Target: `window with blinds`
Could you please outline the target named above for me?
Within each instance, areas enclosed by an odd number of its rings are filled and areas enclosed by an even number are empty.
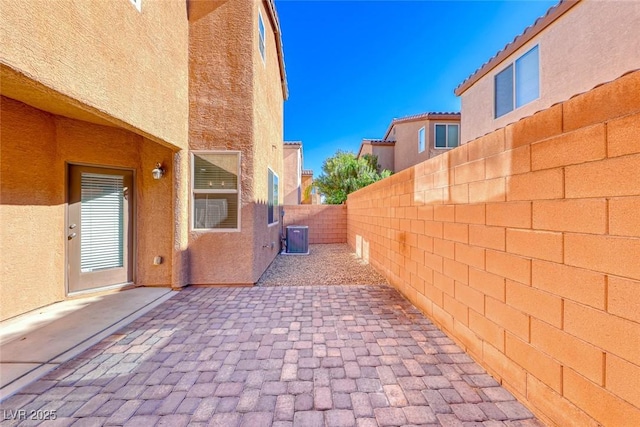
[[[240,152],[193,152],[192,157],[193,223],[193,229],[228,230],[239,230]]]
[[[495,118],[503,116],[516,108],[520,107],[538,98],[540,89],[539,76],[539,55],[538,46],[535,46],[517,59],[514,63],[509,64],[506,68],[497,74],[494,79],[494,96]]]
[[[278,222],[279,218],[279,179],[277,175],[270,169],[268,169],[268,201],[267,205],[268,213],[268,225],[273,224]]]
[[[419,129],[418,134],[418,152],[420,153],[424,152],[426,147],[425,138],[425,127],[423,127]]]
[[[124,260],[124,203],[123,199],[124,183],[124,176],[88,173],[82,173],[81,178],[81,269],[82,273],[122,267]]]

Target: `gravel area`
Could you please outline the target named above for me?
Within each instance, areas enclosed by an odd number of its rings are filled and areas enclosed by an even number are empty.
[[[345,244],[317,244],[309,246],[310,255],[287,255],[279,254],[257,283],[258,286],[295,286],[348,285],[364,285],[387,284],[386,280],[369,265],[357,257],[355,253]]]

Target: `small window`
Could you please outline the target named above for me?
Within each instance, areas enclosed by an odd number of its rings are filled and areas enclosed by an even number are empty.
[[[459,124],[435,124],[435,139],[434,144],[435,148],[453,148],[459,145]]]
[[[277,175],[270,169],[268,169],[268,202],[267,206],[268,212],[268,225],[278,223],[279,217],[279,180]]]
[[[259,31],[259,48],[262,58],[263,61],[267,60],[266,59],[266,51],[265,32],[265,28],[264,23],[261,12],[259,11],[258,27]]]
[[[240,197],[240,152],[192,152],[193,229],[236,231],[240,229],[239,213]]]
[[[135,6],[138,11],[141,11],[141,6],[142,0],[130,0],[133,5]]]
[[[535,46],[495,76],[494,81],[494,93],[495,119],[505,114],[538,98],[539,96],[539,59],[538,46]]]
[[[420,153],[424,152],[426,147],[425,140],[425,127],[423,127],[419,129],[418,134],[418,152]]]

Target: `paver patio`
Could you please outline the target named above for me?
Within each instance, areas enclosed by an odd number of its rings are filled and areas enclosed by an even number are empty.
[[[323,286],[228,288],[189,288],[105,340],[0,404],[5,419],[15,411],[55,411],[56,419],[49,425],[208,426],[398,426],[402,425],[541,426],[538,420],[393,288],[382,285],[368,286]],[[0,425],[34,425],[36,420],[4,420]]]

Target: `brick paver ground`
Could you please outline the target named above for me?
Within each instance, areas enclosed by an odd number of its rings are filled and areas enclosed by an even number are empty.
[[[14,411],[23,410],[38,417],[55,412],[56,418],[50,425],[200,426],[302,426],[391,426],[414,425],[474,426],[542,426],[538,420],[395,290],[387,286],[303,286],[299,287],[189,288],[117,333],[0,404],[4,418],[17,418]],[[36,420],[5,420],[0,425],[34,425]]]

